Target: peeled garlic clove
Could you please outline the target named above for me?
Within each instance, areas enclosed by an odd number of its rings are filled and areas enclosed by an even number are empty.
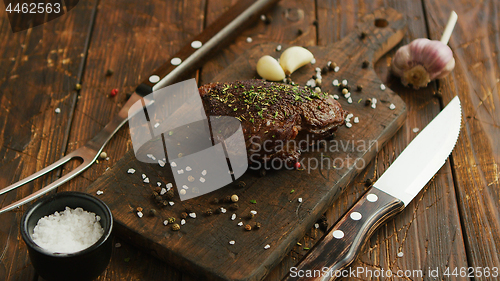
[[[256,70],[257,68],[257,73],[263,78],[270,81],[282,81],[285,77],[285,73],[276,59],[268,55],[264,55],[266,56],[261,57],[257,63]]]
[[[391,69],[394,74],[402,78],[402,83],[405,85],[412,84],[415,89],[426,86],[432,80],[445,77],[453,70],[455,63],[451,49],[445,44],[436,40],[431,40],[424,38],[413,40],[410,44],[402,47],[397,51],[392,61]]]
[[[312,53],[308,50],[302,47],[297,46],[293,46],[285,50],[281,55],[279,64],[280,64],[286,75],[289,75],[299,68],[311,62],[314,57]]]

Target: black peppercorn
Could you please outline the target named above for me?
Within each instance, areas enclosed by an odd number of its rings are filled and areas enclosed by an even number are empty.
[[[303,34],[303,30],[299,28],[297,31],[298,36],[302,35]]]
[[[246,183],[243,181],[239,181],[238,183],[238,187],[242,188],[246,186]]]
[[[106,76],[112,76],[114,73],[115,72],[111,69],[108,69],[106,72]]]
[[[266,16],[264,20],[264,22],[267,26],[268,25],[272,22],[272,17],[268,16]]]
[[[362,62],[362,68],[368,68],[369,64],[370,63],[366,60]]]
[[[365,106],[369,106],[370,105],[372,101],[371,98],[368,98],[365,102]]]
[[[184,219],[187,218],[188,214],[186,212],[182,212],[180,216],[183,220]]]
[[[328,222],[324,221],[324,222],[319,223],[319,227],[321,230],[326,232],[328,228]]]
[[[370,187],[373,183],[372,179],[369,178],[365,180],[364,184],[366,187]]]
[[[152,216],[156,216],[157,215],[157,211],[154,209],[150,209],[149,211],[149,215]]]
[[[212,209],[208,209],[205,211],[205,215],[207,216],[211,216],[213,214],[213,210]]]
[[[226,196],[225,196],[223,200],[224,203],[231,203],[232,202],[231,197],[230,195]]]
[[[238,210],[239,208],[239,207],[238,203],[234,203],[230,205],[229,208],[231,210]]]
[[[361,84],[358,84],[357,87],[357,91],[362,91],[363,87]]]
[[[322,74],[326,74],[328,72],[329,68],[326,66],[322,68],[321,72]]]
[[[221,212],[221,207],[219,207],[215,209],[214,213],[216,214],[220,214]]]
[[[367,34],[367,33],[363,31],[362,33],[361,31],[360,38],[361,39],[362,39],[366,38]]]
[[[257,222],[256,221],[254,229],[260,229],[261,227],[261,223]]]
[[[329,70],[333,70],[338,66],[337,63],[334,62],[330,62],[328,65],[328,67],[331,69]]]
[[[318,20],[314,20],[313,23],[313,25],[318,26]]]
[[[164,197],[167,199],[173,199],[174,197],[174,191],[175,190],[171,189],[165,193]]]

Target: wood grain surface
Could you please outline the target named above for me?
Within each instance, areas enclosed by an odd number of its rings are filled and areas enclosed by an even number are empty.
[[[200,71],[192,74],[202,83],[210,81],[241,54],[257,44],[272,42],[310,46],[322,46],[339,41],[352,31],[360,18],[380,7],[391,7],[405,15],[409,25],[403,44],[420,37],[439,39],[451,9],[458,11],[459,19],[449,44],[454,52],[457,66],[450,76],[417,91],[404,87],[387,72],[393,52],[382,58],[374,67],[385,84],[400,95],[407,105],[408,116],[402,128],[360,175],[354,179],[326,214],[329,224],[334,223],[366,190],[365,179],[376,179],[394,160],[415,135],[414,128],[422,129],[454,95],[459,95],[464,109],[463,129],[452,157],[452,164],[447,163],[425,189],[401,214],[380,228],[368,242],[360,256],[351,267],[377,270],[422,270],[426,274],[429,267],[441,269],[440,280],[493,280],[483,277],[442,276],[444,268],[479,267],[499,267],[499,233],[498,154],[498,110],[500,106],[498,86],[499,6],[495,0],[477,1],[472,0],[416,1],[380,0],[370,1],[326,0],[316,1],[288,0],[280,2],[268,15],[272,18],[269,24],[260,21],[251,26],[204,65]],[[38,170],[83,144],[107,123],[137,84],[237,0],[171,1],[103,1],[82,1],[67,15],[30,30],[12,34],[5,11],[0,11],[0,99],[1,185],[5,186]],[[114,249],[110,265],[98,280],[200,280],[189,273],[182,273],[144,251],[116,237],[121,246]],[[0,216],[0,280],[38,280],[27,256],[26,248],[18,233],[18,223],[24,208]],[[110,160],[97,162],[82,175],[59,190],[81,190],[94,181],[118,160],[130,147],[127,128],[123,128],[106,147]],[[313,227],[269,274],[265,280],[280,280],[324,233]],[[4,206],[57,177],[57,173],[1,197],[0,203]],[[343,280],[430,280],[430,275],[422,278],[372,278],[363,275]],[[73,86],[80,80],[83,85],[79,101]],[[106,96],[114,87],[120,91],[117,97],[110,99]],[[104,74],[109,67],[115,71],[111,77]],[[85,49],[87,36],[90,49],[87,56]],[[53,114],[56,107],[62,109],[60,114]],[[246,37],[254,40],[247,44]]]

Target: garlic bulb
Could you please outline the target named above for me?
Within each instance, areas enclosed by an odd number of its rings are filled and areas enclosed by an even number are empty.
[[[432,80],[445,77],[453,70],[455,63],[451,49],[445,44],[436,40],[430,40],[425,38],[421,38],[413,41],[409,44],[402,47],[397,51],[392,61],[391,68],[392,72],[401,78],[402,83],[406,86],[410,83],[416,90],[420,87],[425,87]]]
[[[285,73],[276,59],[268,55],[264,55],[266,56],[261,57],[257,63],[256,68],[258,74],[263,78],[270,81],[282,81],[285,77]]]

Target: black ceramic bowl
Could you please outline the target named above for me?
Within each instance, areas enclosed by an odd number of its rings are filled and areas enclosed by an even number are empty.
[[[47,280],[90,280],[94,279],[102,273],[109,263],[112,250],[112,240],[111,235],[113,224],[112,214],[109,208],[100,200],[88,194],[79,192],[61,192],[45,198],[37,202],[30,207],[23,216],[21,222],[21,234],[23,239],[27,245],[31,261],[35,269],[41,277]],[[92,212],[101,217],[100,223],[104,231],[103,236],[93,245],[81,251],[73,253],[57,254],[51,253],[38,246],[32,239],[31,235],[39,219],[45,216],[53,214],[57,211],[64,211],[67,206],[74,209],[80,207],[87,211]]]

